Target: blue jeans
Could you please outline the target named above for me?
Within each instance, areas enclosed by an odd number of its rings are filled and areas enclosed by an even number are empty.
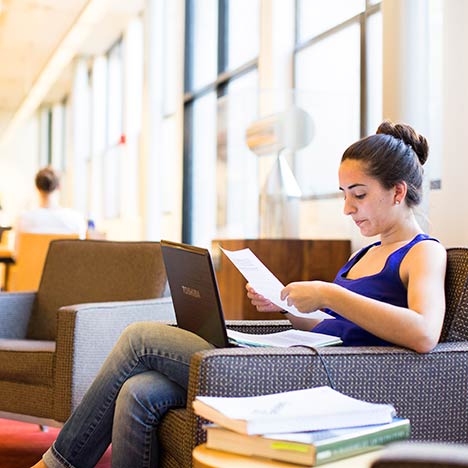
[[[169,408],[185,406],[191,355],[198,351],[213,348],[210,344],[194,334],[181,329],[153,322],[139,322],[131,325],[124,331],[79,405],[63,427],[52,447],[44,454],[43,459],[49,468],[93,468],[112,441],[112,468],[153,468],[158,466],[158,443],[155,429]]]

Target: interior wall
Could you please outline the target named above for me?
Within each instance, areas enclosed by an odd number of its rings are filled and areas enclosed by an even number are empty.
[[[430,199],[430,220],[434,233],[446,247],[461,246],[468,246],[468,208],[463,198],[468,170],[468,158],[466,154],[466,126],[468,122],[468,58],[464,49],[468,39],[468,30],[465,25],[468,17],[468,2],[461,0],[452,0],[448,2],[443,2],[443,95],[442,114],[443,156],[441,190],[432,192]]]

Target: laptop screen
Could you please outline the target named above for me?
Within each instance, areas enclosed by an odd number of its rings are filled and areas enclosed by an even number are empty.
[[[169,285],[171,292],[177,324],[181,328],[193,332],[207,341],[217,347],[229,347],[219,293],[211,257],[208,250],[190,245],[161,240],[161,247]]]

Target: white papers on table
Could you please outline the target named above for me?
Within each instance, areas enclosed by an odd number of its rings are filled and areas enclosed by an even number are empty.
[[[226,255],[250,284],[254,290],[279,307],[298,317],[302,317],[306,316],[310,318],[319,319],[332,319],[333,317],[319,310],[306,313],[301,313],[293,306],[289,306],[285,300],[281,300],[280,294],[284,286],[273,274],[255,255],[249,248],[235,251],[231,251],[221,248],[222,252]]]
[[[347,396],[326,386],[308,389],[251,397],[221,397],[197,396],[193,404],[196,414],[223,426],[239,432],[254,434],[294,432],[350,427],[375,424],[384,424],[392,422],[395,411],[393,406],[386,404],[372,403]],[[212,411],[205,411],[208,407]]]

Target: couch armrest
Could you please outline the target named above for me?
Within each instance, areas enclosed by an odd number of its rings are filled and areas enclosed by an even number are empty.
[[[58,311],[56,362],[55,375],[55,418],[59,421],[64,421],[78,404],[123,330],[130,324],[135,322],[156,320],[174,324],[174,313],[171,297],[145,300],[86,304],[62,307]]]
[[[24,339],[26,335],[28,324],[36,294],[35,292],[2,292],[0,295],[0,338]]]
[[[372,464],[372,468],[399,468],[403,466],[406,468],[434,468],[438,467],[443,468],[457,468],[468,467],[468,445],[461,445],[433,443],[394,443],[387,447]]]
[[[187,406],[191,412],[191,402],[196,395],[243,396],[271,393],[333,384],[335,389],[353,397],[369,401],[393,404],[399,416],[409,418],[412,425],[412,438],[420,440],[465,441],[468,430],[468,342],[439,344],[430,354],[420,354],[399,347],[337,347],[319,348],[318,352],[303,347],[287,348],[243,348],[218,349],[196,353],[192,359]],[[191,414],[192,433],[201,433],[199,420]]]

